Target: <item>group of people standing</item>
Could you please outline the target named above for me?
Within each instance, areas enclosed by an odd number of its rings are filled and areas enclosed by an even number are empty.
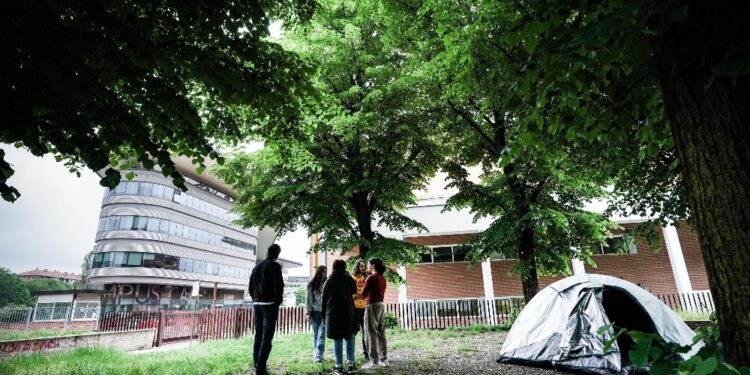
[[[386,285],[384,276],[385,266],[379,258],[372,258],[368,265],[360,258],[354,265],[350,275],[346,270],[345,260],[334,260],[332,273],[327,277],[327,266],[319,266],[315,274],[308,284],[305,310],[312,328],[314,358],[316,362],[322,362],[325,345],[325,336],[333,340],[334,348],[335,373],[343,373],[343,350],[346,346],[347,371],[355,371],[355,339],[357,332],[362,331],[362,350],[364,358],[369,361],[362,368],[370,368],[387,365],[387,350],[384,319],[385,311],[383,302]]]
[[[372,258],[367,265],[361,258],[355,263],[351,275],[346,270],[345,260],[334,260],[332,273],[328,276],[326,266],[319,266],[308,284],[305,310],[313,330],[313,349],[315,361],[322,362],[325,345],[325,337],[333,339],[334,345],[335,373],[339,374],[343,373],[343,346],[346,345],[346,358],[349,372],[356,370],[355,357],[355,339],[357,332],[362,331],[362,347],[364,358],[369,361],[362,368],[370,368],[387,365],[387,349],[385,333],[385,311],[383,301],[386,288],[386,281],[383,275],[385,267],[380,258]],[[249,292],[253,300],[253,321],[255,333],[253,352],[253,358],[256,375],[268,375],[267,362],[270,353],[280,306],[283,300],[284,285],[281,265],[277,262],[281,249],[279,245],[273,243],[268,249],[267,258],[254,267],[249,282]]]

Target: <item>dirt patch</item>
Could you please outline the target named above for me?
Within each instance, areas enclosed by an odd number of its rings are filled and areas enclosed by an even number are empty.
[[[419,348],[394,348],[389,351],[389,367],[368,371],[362,370],[358,373],[387,374],[506,374],[514,375],[527,374],[559,374],[555,370],[513,365],[497,364],[496,359],[506,334],[505,332],[489,332],[446,339],[437,338],[427,345]]]

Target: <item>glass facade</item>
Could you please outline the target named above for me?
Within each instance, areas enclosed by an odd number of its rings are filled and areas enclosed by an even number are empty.
[[[168,200],[197,210],[215,217],[231,222],[239,218],[238,214],[230,212],[226,209],[208,202],[208,201],[198,198],[168,186],[154,183],[133,181],[126,181],[117,185],[115,189],[107,190],[104,197],[123,195],[135,195],[153,197]]]
[[[118,215],[100,218],[97,233],[105,231],[118,230],[142,230],[152,232],[162,233],[195,241],[222,247],[227,248],[253,252],[251,253],[256,254],[256,245],[210,232],[200,229],[163,219],[141,216],[127,216]]]
[[[234,278],[249,279],[251,269],[247,268],[228,265],[162,254],[131,252],[103,252],[95,254],[92,264],[92,268],[120,267],[134,267],[157,268],[204,274],[215,275]]]

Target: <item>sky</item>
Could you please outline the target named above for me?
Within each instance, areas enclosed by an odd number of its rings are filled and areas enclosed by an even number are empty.
[[[0,266],[17,273],[37,268],[80,273],[83,257],[93,248],[104,189],[99,183],[98,175],[89,170],[84,170],[80,178],[68,172],[62,163],[57,163],[51,155],[37,157],[22,149],[17,149],[12,145],[0,144],[6,154],[4,159],[15,168],[15,173],[7,183],[19,190],[22,196],[13,204],[0,199]],[[303,263],[302,267],[291,269],[289,274],[300,276],[308,275],[309,258],[306,253],[310,243],[304,230],[298,230],[276,240],[282,248],[281,257]]]

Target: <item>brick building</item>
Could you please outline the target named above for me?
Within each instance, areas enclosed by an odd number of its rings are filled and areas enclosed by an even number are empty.
[[[75,273],[61,272],[56,270],[40,269],[36,268],[33,270],[22,272],[17,274],[20,279],[28,281],[33,280],[56,280],[68,283],[74,283],[81,280],[81,276]]]
[[[399,274],[406,279],[407,284],[398,288],[387,288],[385,303],[444,300],[474,300],[523,297],[519,275],[508,273],[517,264],[515,259],[491,259],[471,267],[465,259],[466,248],[460,244],[489,226],[490,220],[472,221],[472,217],[467,210],[442,212],[446,198],[422,196],[417,205],[408,208],[406,215],[424,224],[429,229],[428,233],[392,232],[379,228],[382,234],[411,243],[430,247],[435,253],[434,257],[425,253],[421,262],[412,267],[398,267]],[[708,290],[707,277],[697,237],[687,224],[682,223],[678,228],[671,226],[657,228],[661,238],[660,251],[654,252],[650,245],[640,239],[628,249],[628,253],[616,253],[617,242],[622,240],[622,234],[617,232],[610,241],[610,246],[601,248],[599,254],[593,256],[596,267],[579,264],[587,272],[615,276],[640,285],[657,294],[699,291]],[[627,230],[645,222],[644,218],[622,218],[614,217],[614,221]],[[311,270],[316,260],[331,267],[333,260],[343,257],[337,255],[322,254],[311,258]],[[540,289],[566,276],[560,275],[550,278],[540,278]],[[355,250],[342,258],[357,255]]]

